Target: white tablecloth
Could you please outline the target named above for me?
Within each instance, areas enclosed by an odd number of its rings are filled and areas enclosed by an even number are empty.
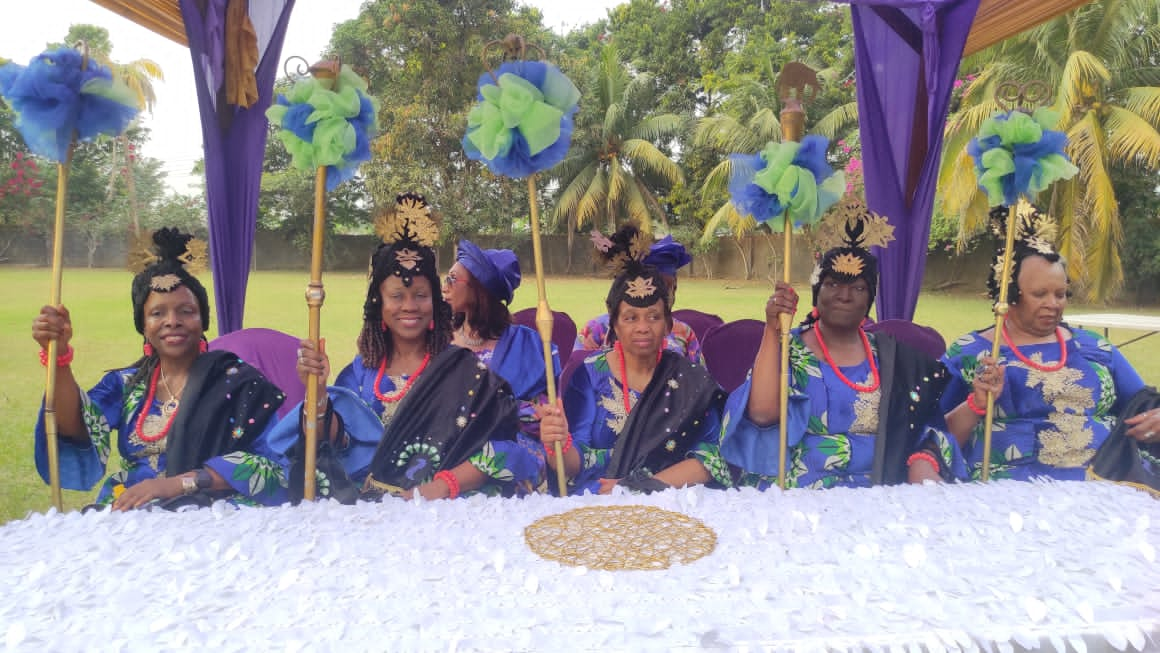
[[[782,492],[674,490],[650,496],[465,500],[344,506],[328,503],[271,509],[215,508],[186,513],[40,514],[0,526],[0,637],[10,650],[533,650],[1005,650],[1043,646],[1047,650],[1154,650],[1160,647],[1160,503],[1141,492],[1104,483],[1007,483]],[[660,571],[607,572],[564,566],[539,558],[524,545],[523,528],[540,517],[588,504],[650,504],[700,518],[719,535],[715,552],[691,564]]]

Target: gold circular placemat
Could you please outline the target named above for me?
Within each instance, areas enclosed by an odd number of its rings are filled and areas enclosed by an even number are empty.
[[[525,528],[525,539],[530,549],[540,556],[563,564],[605,570],[653,570],[666,569],[675,563],[686,564],[708,555],[715,549],[717,537],[714,531],[699,520],[679,513],[649,506],[626,505],[586,507],[542,518]]]

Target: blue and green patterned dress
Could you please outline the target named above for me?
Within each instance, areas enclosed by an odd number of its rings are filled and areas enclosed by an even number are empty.
[[[467,461],[490,478],[481,488],[472,492],[464,492],[463,496],[478,493],[494,496],[521,496],[534,489],[536,481],[541,478],[543,461],[526,441],[522,441],[513,435],[513,439],[493,439]],[[382,434],[382,427],[391,417],[398,403],[386,405],[376,397],[374,384],[378,373],[378,368],[369,368],[363,365],[361,356],[357,356],[337,377],[335,386],[347,390],[356,395],[367,408],[380,418],[377,427],[361,427],[359,433],[352,432],[354,451],[344,454],[349,462],[347,472],[353,481],[360,483],[366,476],[372,453]],[[378,392],[385,394],[392,392],[407,380],[406,376],[394,378],[384,374]],[[349,431],[360,422],[351,415],[343,414]],[[455,413],[452,407],[448,415],[448,428],[454,428]],[[330,399],[338,399],[337,408],[342,413],[345,403],[333,392]],[[297,429],[297,411],[292,411],[286,418],[294,417],[293,428]]]
[[[88,432],[89,442],[82,444],[70,439],[58,439],[62,488],[88,491],[103,477],[114,442],[113,431],[117,432],[115,442],[120,458],[119,469],[106,478],[99,491],[96,502],[103,505],[111,504],[118,490],[165,474],[167,435],[154,442],[143,441],[135,432],[140,412],[147,396],[148,382],[144,380],[131,387],[125,388],[136,371],[136,367],[108,372],[89,392],[81,392],[82,416]],[[258,431],[250,446],[208,459],[201,465],[218,473],[238,493],[229,498],[233,503],[254,505],[279,505],[288,499],[284,467],[286,460],[269,446],[268,435],[277,420],[272,407],[256,407],[269,417],[246,419],[234,425],[230,437],[236,439],[248,438]],[[43,406],[36,427],[36,464],[43,479],[48,482],[48,470]],[[146,414],[148,422],[162,421],[162,401],[156,398]]]
[[[1144,382],[1116,347],[1092,331],[1062,326],[1070,336],[1065,341],[1067,364],[1057,371],[1041,371],[1022,363],[1005,343],[1000,346],[1000,360],[1007,365],[1003,393],[997,398],[992,437],[991,478],[1027,479],[1038,476],[1076,480],[1084,478],[1087,466],[1098,448],[1107,438],[1124,403],[1145,386]],[[943,360],[953,377],[942,397],[942,409],[947,413],[966,400],[982,358],[991,354],[992,342],[976,331],[962,336],[950,346]],[[984,422],[980,419],[963,450],[966,459],[969,479],[978,479],[982,468]],[[1020,346],[1019,351],[1029,360],[1049,367],[1061,359],[1059,344],[1054,342]]]
[[[575,373],[564,395],[564,407],[569,427],[581,458],[581,470],[570,483],[572,494],[597,493],[600,487],[599,481],[605,474],[629,415],[624,406],[624,388],[609,366],[606,350],[593,353]],[[685,447],[685,457],[694,457],[701,461],[718,483],[727,484],[729,474],[718,453],[717,440],[720,429],[719,405],[696,417],[688,426],[695,430],[680,444],[676,443],[683,434],[673,433],[673,438],[666,441],[664,447]],[[679,396],[682,391],[683,375],[688,369],[679,367],[673,378],[658,380],[667,384],[666,397]],[[634,410],[641,394],[629,388],[629,407]],[[664,415],[657,415],[657,422],[664,421]],[[691,363],[684,361],[685,366],[694,367]],[[649,469],[654,474],[662,469]],[[670,408],[660,408],[667,413]]]
[[[790,378],[787,432],[786,488],[871,487],[880,422],[890,417],[881,413],[884,383],[873,391],[859,392],[843,382],[828,364],[818,358],[801,340],[801,329],[793,329],[790,341]],[[732,393],[726,406],[722,430],[722,453],[735,469],[734,485],[763,489],[777,486],[778,455],[780,434],[778,423],[758,427],[746,415],[752,382],[748,379]],[[913,441],[901,444],[910,452],[928,445],[942,452],[940,465],[961,466],[961,460],[954,460],[949,434],[940,428],[942,419],[914,417],[937,413],[938,392],[946,372],[931,359],[930,369],[914,382],[896,391],[909,393],[906,409],[911,423],[901,425],[916,434]],[[856,365],[840,368],[843,374],[856,385],[871,386],[873,378],[869,360]],[[867,334],[876,360],[881,365],[878,334]],[[890,437],[912,437],[907,433],[891,433]],[[898,355],[912,357],[916,354],[910,351]],[[891,372],[882,369],[883,378]]]

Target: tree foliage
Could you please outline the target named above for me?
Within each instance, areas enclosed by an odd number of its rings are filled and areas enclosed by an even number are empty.
[[[1054,91],[1052,109],[1059,117],[1054,128],[1068,134],[1068,154],[1081,171],[1071,180],[1057,182],[1040,201],[1060,223],[1059,251],[1069,260],[1069,274],[1090,301],[1104,301],[1114,296],[1124,281],[1121,253],[1124,234],[1114,172],[1119,166],[1154,172],[1160,165],[1160,67],[1155,57],[1160,44],[1160,7],[1153,0],[1103,0],[1085,6],[992,48],[965,65],[980,71],[963,94],[961,106],[948,122],[945,154],[939,178],[945,213],[960,216],[963,239],[986,226],[987,200],[975,183],[975,173],[965,147],[984,120],[1000,109],[994,98],[997,85],[1009,81],[1024,84],[1035,79],[1045,81]]]

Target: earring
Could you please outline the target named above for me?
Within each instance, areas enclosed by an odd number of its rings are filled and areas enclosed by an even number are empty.
[[[428,326],[428,330],[430,331],[434,331],[435,329],[435,320],[431,319]]]
[[[819,317],[819,311],[817,307],[815,307],[810,311],[810,316],[816,321]]]
[[[152,357],[154,353],[154,347],[148,342],[143,343],[143,352],[144,356],[148,357]]]
[[[388,327],[385,321],[386,320],[381,320],[381,330],[382,332],[386,332],[388,331]]]
[[[208,350],[208,342],[203,338],[199,343],[199,353],[205,354]]]

